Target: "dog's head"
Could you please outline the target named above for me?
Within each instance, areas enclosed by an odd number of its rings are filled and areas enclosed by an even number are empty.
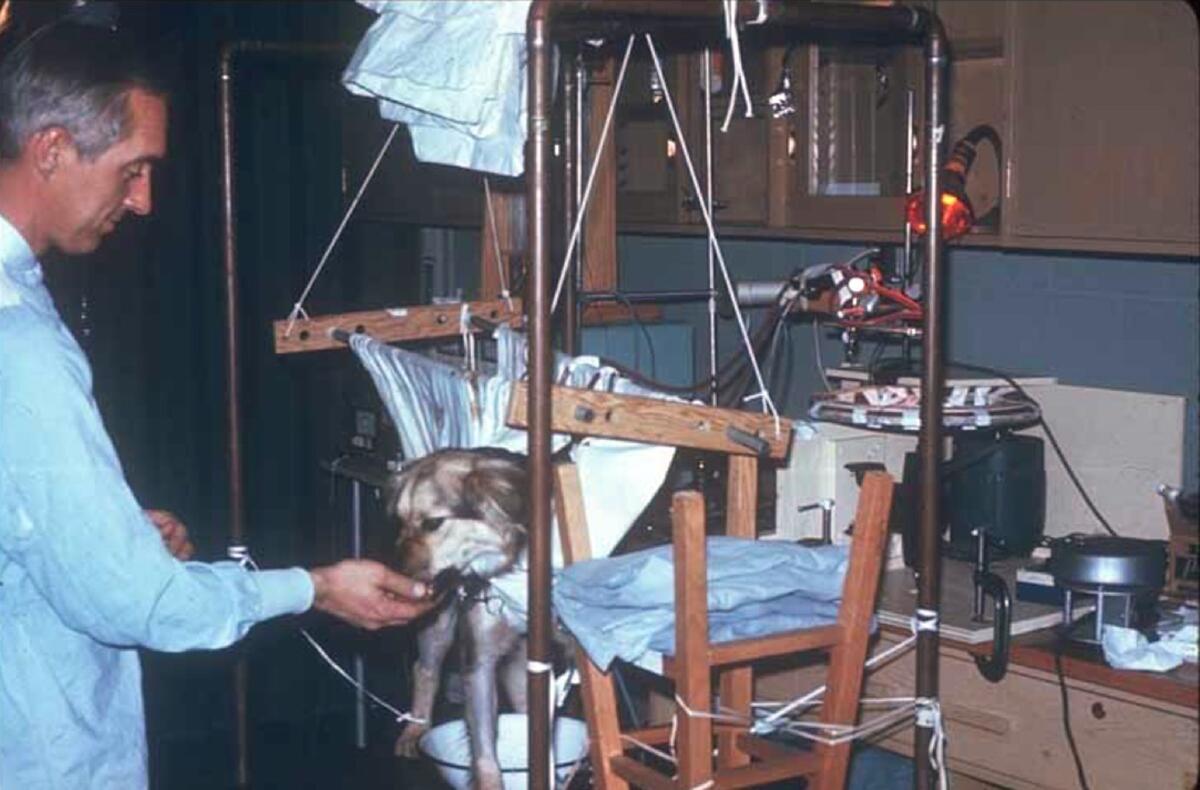
[[[400,523],[396,546],[400,572],[425,582],[449,573],[490,578],[511,568],[526,543],[526,470],[524,457],[496,449],[438,451],[416,461],[391,477],[387,489],[388,512]]]

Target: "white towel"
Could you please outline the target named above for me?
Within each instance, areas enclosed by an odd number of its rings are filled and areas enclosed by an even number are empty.
[[[408,125],[416,157],[421,161],[452,165],[508,176],[521,175],[524,166],[523,151],[526,133],[525,23],[531,0],[438,0],[429,2],[358,0],[381,15],[363,37],[341,80],[355,94],[379,98],[381,117]]]

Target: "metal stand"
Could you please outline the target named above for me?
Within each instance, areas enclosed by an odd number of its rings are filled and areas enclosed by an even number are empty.
[[[381,460],[369,457],[343,456],[321,465],[332,475],[344,478],[350,482],[351,507],[350,530],[351,556],[357,560],[363,555],[363,524],[362,501],[364,485],[380,490],[386,482],[387,469]],[[355,727],[355,745],[360,751],[367,747],[365,682],[365,662],[361,653],[356,650],[352,658],[352,674],[356,683],[354,715]]]

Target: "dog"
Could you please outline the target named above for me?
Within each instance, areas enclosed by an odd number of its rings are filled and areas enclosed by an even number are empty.
[[[525,635],[486,594],[488,580],[515,568],[527,544],[526,458],[496,448],[439,451],[419,459],[392,476],[386,489],[389,515],[400,523],[395,555],[400,572],[432,585],[443,601],[418,634],[418,657],[414,666],[412,716],[425,722],[431,721],[443,661],[454,642],[459,644],[465,696],[465,717],[471,746],[473,786],[478,790],[501,790],[502,778],[496,752],[498,711],[497,678],[515,712],[527,713],[525,669],[527,650]],[[409,723],[398,738],[394,750],[399,756],[418,757],[418,743],[429,724]]]

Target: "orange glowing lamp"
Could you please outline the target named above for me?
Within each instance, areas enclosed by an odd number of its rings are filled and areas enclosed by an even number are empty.
[[[975,223],[974,213],[968,197],[958,189],[948,189],[942,192],[940,200],[941,210],[941,232],[944,239],[948,240],[960,237],[968,232]],[[923,190],[909,196],[906,203],[906,217],[915,233],[922,236],[928,232],[925,210],[926,196]]]

